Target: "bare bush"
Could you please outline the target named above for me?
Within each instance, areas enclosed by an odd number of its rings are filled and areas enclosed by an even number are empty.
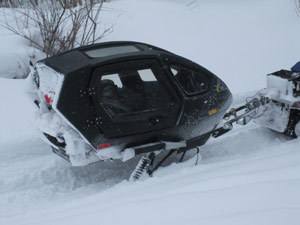
[[[31,0],[0,0],[0,7],[7,7],[12,8],[19,7],[21,5],[28,5],[28,2]],[[86,1],[84,0],[64,0],[66,3],[73,7],[77,7],[79,5],[84,5],[82,4]],[[35,4],[38,5],[48,0],[34,0]],[[102,1],[100,0],[95,0],[93,1],[99,3]],[[108,2],[108,0],[103,0],[103,2]]]
[[[112,26],[106,29],[100,29],[98,21],[101,10],[104,0],[49,0],[43,1],[39,0],[28,0],[25,5],[22,1],[18,3],[18,8],[13,8],[9,14],[3,9],[4,19],[2,24],[5,28],[29,41],[30,45],[42,51],[48,56],[52,56],[79,46],[95,43],[112,30]],[[16,1],[13,2],[17,5]]]
[[[295,11],[298,17],[300,17],[300,0],[294,0],[295,6]]]
[[[12,0],[0,0],[0,7],[14,7],[17,5],[14,5],[14,1]]]

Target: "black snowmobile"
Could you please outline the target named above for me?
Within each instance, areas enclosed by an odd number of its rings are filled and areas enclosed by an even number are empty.
[[[157,47],[143,43],[129,42],[107,42],[78,48],[53,57],[47,58],[38,62],[33,69],[28,78],[29,87],[28,92],[40,110],[36,120],[40,120],[40,130],[46,140],[51,146],[54,152],[70,162],[75,166],[84,165],[102,160],[115,159],[127,160],[139,154],[169,150],[174,150],[182,152],[204,144],[222,119],[232,100],[231,94],[227,87],[217,76],[194,62]]]
[[[167,157],[174,153],[183,153],[206,143],[210,136],[217,137],[232,129],[232,122],[239,122],[243,120],[245,125],[253,113],[257,113],[257,107],[267,105],[271,100],[264,94],[234,112],[226,113],[232,101],[232,96],[226,85],[215,75],[201,66],[189,60],[162,49],[148,44],[133,42],[108,42],[78,48],[40,61],[33,68],[27,80],[27,91],[38,109],[37,119],[42,136],[51,145],[53,152],[69,161],[75,166],[80,166],[104,160],[119,159],[126,161],[140,154],[144,154],[132,175],[132,179],[138,179],[143,172],[153,173]],[[154,157],[162,151],[170,152],[162,160],[154,165]],[[235,117],[222,124],[224,115],[228,118]],[[245,111],[238,117],[236,111]]]

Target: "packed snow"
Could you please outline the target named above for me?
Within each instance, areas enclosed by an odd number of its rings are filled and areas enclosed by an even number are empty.
[[[24,80],[0,78],[0,101],[2,106],[0,112],[0,224],[8,225],[42,224],[46,225],[109,224],[166,224],[245,225],[249,224],[296,225],[300,224],[300,158],[299,139],[293,140],[251,122],[247,127],[238,127],[228,134],[216,139],[210,139],[200,150],[202,160],[196,165],[196,157],[192,149],[183,163],[174,163],[179,156],[172,158],[167,165],[156,172],[153,177],[132,183],[127,180],[139,159],[132,159],[126,162],[116,161],[92,164],[84,167],[73,167],[65,161],[52,153],[50,147],[41,140],[33,125],[35,113],[34,106],[23,93]],[[115,0],[105,4],[101,19],[103,27],[114,25],[113,32],[102,40],[131,40],[149,43],[171,51],[197,62],[218,75],[232,90],[234,97],[234,105],[242,104],[247,98],[266,86],[266,79],[265,75],[280,69],[288,69],[299,60],[300,19],[296,14],[294,0],[261,0],[257,1],[237,0]],[[0,28],[0,45],[1,77],[10,77],[14,74],[20,74],[17,61],[19,57],[26,61],[26,51],[21,39]]]

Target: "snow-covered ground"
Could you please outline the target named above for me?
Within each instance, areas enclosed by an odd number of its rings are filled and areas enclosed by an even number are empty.
[[[131,184],[126,179],[135,165],[135,160],[126,163],[116,162],[99,163],[83,167],[73,167],[53,154],[48,146],[40,140],[33,127],[34,108],[23,94],[22,89],[25,81],[0,78],[0,225],[41,224],[47,225],[86,224],[181,224],[230,225],[250,224],[295,225],[300,224],[300,156],[299,139],[292,140],[252,123],[245,128],[241,127],[218,139],[211,139],[206,145],[201,147],[202,161],[195,167],[196,158],[190,152],[190,159],[180,164],[173,163],[155,173],[154,177]],[[288,69],[299,59],[300,18],[296,15],[293,0],[145,0],[115,0],[106,4],[102,16],[104,23],[108,26],[115,23],[114,30],[105,40],[132,40],[151,43],[189,58],[213,71],[225,81],[233,92],[236,103],[241,103],[251,92],[265,87],[265,74],[284,68]],[[1,73],[10,73],[16,66],[13,61],[25,52],[21,40],[12,35],[7,36],[5,31],[0,28],[0,47]]]

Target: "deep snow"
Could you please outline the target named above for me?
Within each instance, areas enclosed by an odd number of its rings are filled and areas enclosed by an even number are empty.
[[[53,154],[48,146],[40,140],[33,127],[34,108],[24,95],[22,90],[24,81],[0,78],[0,101],[2,106],[0,112],[0,224],[43,224],[47,225],[70,224],[199,224],[211,225],[256,224],[285,224],[300,224],[300,158],[299,139],[293,140],[252,123],[246,127],[238,127],[229,134],[217,139],[211,139],[206,145],[201,147],[202,161],[194,167],[196,159],[191,152],[188,160],[180,164],[173,163],[155,173],[154,177],[131,184],[126,179],[134,167],[136,159],[124,164],[118,161],[95,164],[83,167],[73,167]],[[186,1],[172,0],[115,0],[106,5],[102,17],[107,25],[115,23],[114,30],[105,40],[131,40],[147,42],[180,54],[201,64],[219,75],[230,87],[235,97],[235,104],[241,103],[256,90],[265,87],[265,74],[284,68],[288,68],[298,61],[299,51],[300,19],[296,16],[293,0],[230,0],[226,1],[218,0]],[[1,27],[0,32],[0,54],[2,73],[14,67],[12,56],[22,51],[19,38],[3,36],[4,32]]]

